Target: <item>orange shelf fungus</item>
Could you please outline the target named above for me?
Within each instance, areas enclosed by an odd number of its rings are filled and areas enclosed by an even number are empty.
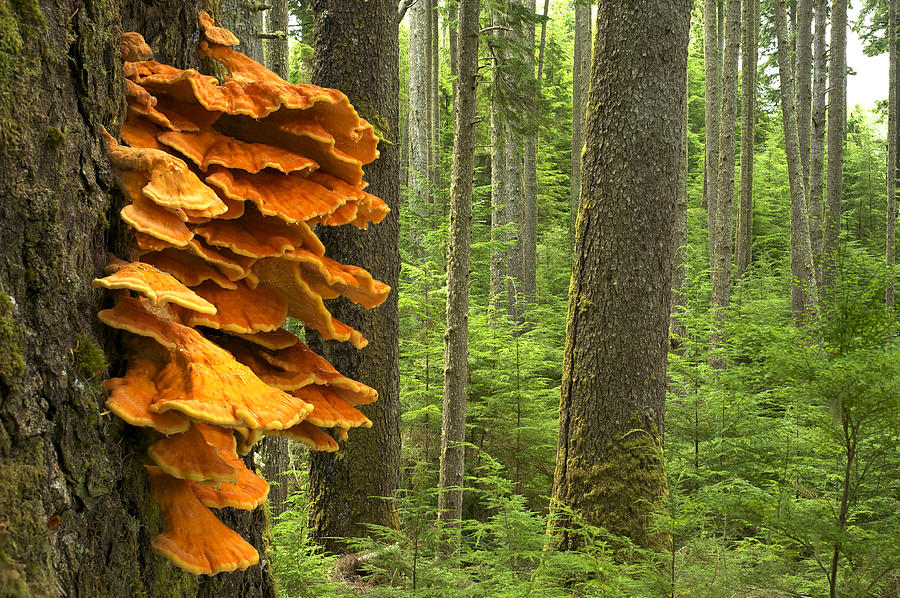
[[[164,531],[152,539],[152,548],[181,568],[197,575],[211,575],[226,571],[243,570],[259,561],[258,552],[238,534],[223,524],[194,494],[188,482],[171,476],[154,466],[145,466],[150,480],[153,499],[159,505],[164,521]]]
[[[293,85],[229,47],[240,41],[201,10],[199,56],[218,61],[230,73],[224,82],[191,69],[181,70],[152,60],[150,48],[136,32],[123,34],[121,49],[128,107],[119,142],[103,129],[109,161],[126,202],[120,217],[133,231],[129,263],[113,258],[105,276],[93,282],[111,291],[114,305],[97,314],[102,323],[123,331],[126,360],[121,376],[105,381],[108,409],[130,425],[146,428],[156,439],[148,450],[146,470],[164,521],[162,532],[151,540],[155,551],[189,573],[209,575],[246,568],[260,560],[255,549],[222,523],[211,509],[254,509],[266,499],[270,487],[243,459],[265,435],[283,435],[318,451],[336,452],[350,429],[372,427],[372,422],[356,407],[377,400],[377,390],[346,377],[282,326],[289,315],[321,333],[324,338],[348,342],[360,350],[367,344],[361,333],[333,318],[324,301],[343,296],[367,309],[381,304],[391,290],[362,268],[333,261],[314,231],[315,225],[368,227],[386,217],[388,205],[364,189],[363,167],[378,157],[378,137],[341,91],[309,85]]]

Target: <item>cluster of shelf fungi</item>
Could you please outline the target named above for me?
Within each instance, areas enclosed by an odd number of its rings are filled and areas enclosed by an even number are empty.
[[[347,342],[362,350],[367,339],[331,315],[323,300],[343,296],[369,309],[382,303],[391,289],[361,268],[330,260],[312,227],[350,225],[364,229],[384,218],[389,210],[383,201],[365,191],[362,167],[376,158],[378,140],[371,125],[360,118],[343,93],[311,85],[292,85],[230,47],[239,40],[201,11],[200,57],[216,60],[229,72],[224,80],[158,63],[140,35],[126,32],[121,41],[129,111],[121,129],[122,144],[103,132],[118,185],[128,202],[120,216],[134,231],[128,262],[112,257],[105,276],[93,282],[111,291],[114,306],[98,313],[103,323],[121,330],[127,359],[125,376],[107,380],[108,409],[130,424],[151,429],[158,439],[147,450],[153,465],[146,465],[153,497],[161,510],[165,529],[152,540],[153,548],[183,570],[206,575],[246,568],[258,562],[257,550],[219,520],[211,508],[254,509],[266,499],[269,485],[241,460],[264,435],[286,436],[319,451],[335,451],[351,428],[372,426],[356,406],[377,400],[376,390],[344,376],[281,325],[292,316],[327,339]]]

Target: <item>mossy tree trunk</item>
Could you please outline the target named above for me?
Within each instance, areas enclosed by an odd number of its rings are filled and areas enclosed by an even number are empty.
[[[823,257],[823,292],[828,296],[835,280],[836,255],[841,227],[841,218],[843,186],[842,174],[843,168],[846,121],[847,69],[847,18],[848,4],[847,0],[833,0],[831,15],[831,21],[828,78],[829,76],[827,139],[827,180],[824,220]]]
[[[756,118],[756,88],[758,53],[759,0],[742,0],[742,74],[741,89],[742,93],[741,108],[741,147],[738,222],[735,246],[735,258],[738,280],[743,279],[747,274],[752,258],[753,224],[753,172]]]
[[[117,216],[123,200],[114,187],[100,134],[101,125],[116,134],[124,113],[124,86],[118,48],[121,31],[141,31],[160,60],[181,67],[197,65],[195,48],[198,2],[166,0],[152,3],[0,1],[0,205],[0,530],[0,594],[16,596],[274,596],[265,554],[264,517],[261,510],[225,519],[261,552],[261,564],[245,572],[200,578],[183,572],[152,552],[149,540],[160,531],[160,518],[142,468],[150,436],[108,414],[100,382],[104,376],[122,371],[114,332],[98,323],[95,314],[103,306],[104,294],[91,288],[91,280],[102,272],[109,250],[125,257],[125,230]]]
[[[557,517],[565,506],[574,510],[586,523],[601,526],[644,547],[661,551],[670,545],[667,535],[654,529],[654,514],[666,501],[667,485],[661,454],[665,399],[670,293],[673,266],[675,213],[686,104],[686,69],[691,1],[687,0],[658,0],[637,4],[624,0],[615,0],[599,4],[587,115],[586,142],[582,168],[582,184],[564,357],[557,460],[551,508]],[[577,533],[562,531],[558,540],[563,548],[576,548],[581,544]]]
[[[575,4],[575,16],[573,46],[573,114],[570,179],[570,221],[569,225],[571,238],[574,239],[576,220],[581,189],[581,159],[584,146],[584,128],[591,57],[591,8],[592,0],[578,0]]]
[[[392,209],[386,219],[364,231],[349,226],[320,228],[318,232],[327,249],[327,255],[341,262],[362,266],[394,289],[380,307],[367,310],[340,299],[329,306],[335,317],[361,331],[369,340],[368,346],[359,352],[347,343],[323,342],[320,352],[342,373],[378,389],[379,400],[360,409],[374,422],[371,429],[355,429],[337,454],[313,453],[310,460],[310,487],[314,536],[331,551],[340,551],[344,547],[339,538],[367,536],[367,523],[398,527],[399,521],[393,502],[379,498],[392,496],[399,484],[400,428],[397,285],[400,263],[398,250],[399,220],[399,169],[400,139],[398,105],[399,92],[397,3],[392,0],[373,0],[366,3],[344,0],[316,0],[314,4],[316,49],[313,82],[343,90],[363,118],[374,124],[385,142],[379,144],[380,158],[366,168],[369,191],[381,197]]]
[[[818,290],[823,288],[822,269],[822,258],[825,167],[826,107],[827,64],[826,51],[826,30],[828,6],[828,0],[815,0],[815,10],[813,46],[813,81],[811,121],[810,180],[808,201],[810,214],[810,239]]]
[[[440,520],[459,529],[462,514],[464,477],[465,430],[468,369],[468,324],[470,249],[472,230],[472,205],[475,144],[479,0],[462,0],[459,5],[458,78],[454,100],[454,138],[450,206],[450,226],[444,366],[444,385],[438,508]]]
[[[708,212],[708,227],[710,274],[714,269],[715,241],[715,229],[717,210],[718,171],[719,163],[719,134],[721,103],[721,66],[722,60],[719,44],[720,31],[718,15],[723,11],[719,9],[717,0],[704,0],[704,29],[705,107],[705,150],[703,200]]]

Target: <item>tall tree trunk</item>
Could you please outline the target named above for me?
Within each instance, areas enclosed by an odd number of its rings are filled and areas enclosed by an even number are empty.
[[[742,11],[743,40],[742,45],[742,85],[741,120],[742,126],[741,141],[739,210],[735,257],[738,280],[745,277],[750,266],[752,255],[753,227],[753,210],[754,154],[756,115],[756,91],[758,52],[759,0],[743,0]]]
[[[490,301],[493,315],[497,315],[502,307],[504,291],[506,286],[506,257],[507,251],[503,244],[507,239],[508,234],[502,231],[507,222],[505,205],[506,199],[506,153],[505,149],[506,139],[505,126],[500,104],[502,79],[502,51],[497,47],[492,47],[493,64],[491,74],[491,97],[490,120],[491,146],[491,239],[492,243],[490,273]],[[501,35],[499,31],[493,31],[492,39],[497,40]],[[495,25],[498,19],[496,9],[492,14]]]
[[[535,301],[537,292],[536,271],[537,205],[537,155],[540,130],[536,118],[529,114],[530,130],[525,134],[524,145],[524,167],[523,214],[521,238],[523,253],[522,262],[523,276],[521,294],[526,308]],[[535,76],[535,30],[533,22],[527,22],[525,31],[526,63],[529,75]],[[536,0],[528,0],[525,7],[533,18],[536,13]],[[539,95],[536,81],[534,97],[528,102],[535,111]]]
[[[570,187],[570,220],[569,224],[570,238],[574,240],[576,219],[579,209],[579,198],[581,191],[581,178],[582,156],[585,141],[584,136],[585,118],[591,63],[591,0],[575,0],[575,24],[573,46],[573,108]]]
[[[265,63],[265,57],[262,39],[258,36],[263,30],[263,17],[264,3],[251,0],[219,0],[218,9],[214,15],[217,25],[228,28],[236,35],[240,42],[235,48],[262,65]]]
[[[720,118],[720,136],[715,228],[714,263],[712,278],[712,306],[717,323],[714,327],[714,339],[719,339],[730,301],[731,281],[734,185],[738,73],[738,59],[740,47],[740,20],[741,0],[727,0],[725,20],[725,45],[722,66],[722,100]]]
[[[284,512],[288,495],[288,477],[284,472],[290,469],[290,440],[284,437],[268,436],[262,440],[259,450],[261,457],[260,471],[270,484],[268,504],[271,515],[276,518]],[[289,74],[288,24],[289,18],[287,0],[271,0],[269,9],[266,13],[266,26],[268,38],[265,45],[266,67],[284,79],[288,80]]]
[[[775,15],[783,122],[791,201],[791,261],[792,283],[792,311],[797,322],[810,322],[818,319],[818,299],[809,234],[809,219],[806,198],[806,190],[803,181],[797,121],[791,64],[790,48],[787,36],[787,29],[785,0],[776,0]]]
[[[506,171],[505,175],[506,191],[505,195],[506,223],[515,223],[516,229],[508,236],[510,243],[507,249],[507,310],[509,318],[514,322],[518,322],[522,314],[520,301],[522,292],[523,272],[522,224],[523,220],[522,199],[522,189],[523,169],[521,145],[522,135],[515,131],[515,126],[507,120],[505,147],[505,157]]]
[[[115,332],[99,323],[95,314],[103,307],[104,295],[91,287],[91,280],[103,272],[109,250],[125,257],[126,232],[117,215],[124,202],[114,185],[100,134],[101,125],[115,135],[123,118],[124,92],[118,31],[142,32],[160,61],[182,68],[196,67],[197,1],[105,4],[75,0],[66,3],[8,2],[0,4],[4,26],[0,49],[0,86],[0,307],[0,554],[0,594],[19,596],[128,596],[136,593],[173,597],[238,595],[275,596],[266,551],[264,510],[231,514],[222,519],[260,550],[260,565],[226,575],[202,578],[182,571],[151,551],[151,538],[161,531],[159,510],[151,499],[143,464],[150,437],[106,413],[102,378],[119,372],[123,366]]]
[[[801,168],[805,187],[808,191],[810,185],[811,119],[811,86],[812,64],[812,45],[811,30],[813,18],[813,0],[797,0],[796,66],[795,77],[796,83],[798,128]]]
[[[721,105],[721,55],[719,49],[718,4],[717,0],[704,0],[704,30],[705,106],[705,127],[704,202],[707,208],[710,270],[711,277],[714,270],[715,242],[716,238],[715,229],[717,210],[720,123]]]
[[[815,20],[813,50],[813,72],[812,121],[810,161],[810,181],[808,201],[810,216],[810,236],[813,260],[816,273],[817,287],[820,291],[823,287],[822,271],[823,211],[825,172],[826,103],[827,73],[826,48],[827,0],[815,0]]]
[[[456,99],[456,88],[458,72],[458,66],[457,62],[458,56],[458,5],[456,0],[447,0],[448,10],[448,16],[449,22],[448,27],[449,31],[448,35],[449,39],[450,63],[450,70],[452,86],[452,97]]]
[[[654,524],[654,511],[666,500],[667,488],[661,452],[666,383],[667,338],[673,258],[673,227],[685,111],[688,38],[691,3],[687,0],[655,0],[638,4],[625,0],[611,0],[599,4],[591,79],[589,106],[602,108],[589,111],[573,274],[570,289],[561,397],[558,452],[551,508],[558,519],[562,507],[572,508],[585,522],[628,537],[639,546],[659,551],[669,547],[669,537]],[[563,530],[559,542],[563,548],[579,547],[578,536]]]
[[[379,308],[367,310],[343,300],[330,306],[335,317],[365,334],[370,342],[362,352],[345,343],[326,341],[321,354],[343,374],[374,387],[379,393],[378,401],[360,408],[374,422],[371,430],[360,430],[336,453],[312,453],[310,460],[310,480],[311,521],[316,539],[331,551],[343,549],[339,539],[370,535],[369,524],[398,527],[399,521],[393,501],[379,498],[392,496],[400,482],[400,416],[398,358],[398,320],[397,285],[400,263],[398,250],[399,220],[399,133],[398,129],[399,53],[397,6],[395,0],[371,0],[365,3],[343,0],[315,0],[315,54],[314,83],[344,90],[362,117],[373,123],[388,143],[379,143],[380,158],[366,168],[369,190],[383,199],[392,210],[382,222],[364,231],[349,226],[324,228],[318,232],[331,257],[344,263],[365,265],[374,277],[393,287],[389,297]]]
[[[270,7],[266,14],[267,28],[267,33],[270,37],[266,43],[266,66],[285,80],[289,78],[289,51],[288,28],[289,21],[288,0],[270,0]]]
[[[681,134],[682,138],[678,169],[678,192],[675,205],[675,222],[673,240],[674,253],[673,258],[673,273],[670,316],[670,347],[677,350],[686,334],[686,329],[681,317],[681,312],[686,304],[685,289],[687,266],[688,218],[687,220],[688,198],[687,185],[688,175],[688,131],[689,127],[687,110],[685,111]],[[686,95],[685,100],[685,107],[689,103]]]
[[[886,228],[885,252],[888,277],[885,295],[885,301],[888,308],[893,308],[895,301],[894,275],[896,236],[895,230],[897,209],[896,205],[897,183],[897,174],[900,170],[900,152],[898,152],[898,142],[900,138],[898,134],[898,104],[900,104],[900,96],[897,92],[897,86],[900,79],[900,61],[898,61],[898,51],[897,20],[900,15],[900,0],[889,0],[889,24],[888,28],[889,46],[889,100],[887,178]]]
[[[428,213],[429,171],[430,166],[429,155],[430,120],[429,115],[429,74],[428,13],[426,0],[420,0],[409,7],[409,113],[409,206],[414,220],[423,222]],[[419,226],[412,226],[410,232],[414,255],[420,258],[424,250],[422,246],[423,235]]]
[[[448,265],[447,300],[444,364],[444,388],[438,510],[440,519],[450,525],[458,526],[462,518],[462,490],[464,483],[464,459],[465,421],[468,371],[468,314],[469,256],[472,228],[472,204],[475,140],[477,60],[478,56],[479,0],[461,0],[459,8],[459,43],[457,95],[454,99],[454,137],[450,208],[450,241]]]
[[[429,176],[432,192],[432,202],[437,201],[435,195],[440,185],[440,164],[441,158],[440,151],[439,128],[439,72],[438,51],[440,38],[439,33],[438,0],[431,0],[430,23],[429,74],[430,78],[429,85],[429,105],[431,111],[429,115],[430,163]]]
[[[827,133],[828,152],[827,157],[827,182],[824,227],[823,260],[823,278],[825,294],[829,293],[835,277],[835,261],[841,225],[841,206],[843,189],[842,178],[845,130],[846,126],[846,96],[847,74],[846,49],[847,37],[847,0],[834,0],[832,8],[831,39],[829,70],[828,128]]]

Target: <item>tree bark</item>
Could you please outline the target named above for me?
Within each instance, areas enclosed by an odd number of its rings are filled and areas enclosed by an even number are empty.
[[[462,500],[464,481],[464,451],[468,364],[469,257],[472,229],[472,200],[475,146],[476,90],[479,0],[461,0],[459,7],[459,42],[457,95],[454,99],[454,138],[450,206],[450,228],[444,366],[444,385],[438,511],[440,520],[447,525],[459,527],[462,516]]]
[[[508,121],[505,128],[506,135],[505,144],[505,178],[506,188],[505,199],[506,223],[515,223],[516,229],[508,235],[510,243],[507,249],[507,312],[511,321],[519,323],[522,313],[520,302],[523,286],[523,251],[522,242],[523,202],[522,191],[523,167],[521,145],[522,135],[516,132],[514,125]]]
[[[581,191],[581,178],[582,156],[585,141],[584,136],[585,117],[591,64],[591,0],[575,0],[575,25],[573,45],[573,110],[570,185],[570,238],[574,241],[576,219],[579,209],[579,198]]]
[[[705,126],[704,203],[707,207],[710,269],[710,276],[715,269],[714,263],[716,235],[715,230],[717,211],[717,201],[720,134],[721,90],[721,56],[719,48],[718,5],[717,0],[704,0],[704,57],[705,79]]]
[[[288,0],[270,0],[271,8],[266,12],[267,33],[279,35],[266,41],[266,63],[268,68],[287,81],[289,76],[289,51],[288,28],[289,21]]]
[[[592,70],[582,186],[570,296],[563,370],[557,462],[551,508],[558,521],[563,506],[573,509],[587,524],[601,526],[646,548],[662,550],[669,546],[669,538],[654,525],[653,513],[666,500],[667,488],[661,452],[666,383],[667,338],[673,258],[673,228],[686,101],[686,69],[691,2],[687,0],[657,0],[636,4],[626,0],[613,0],[599,4]],[[558,538],[562,548],[577,548],[578,536],[564,529]]]
[[[740,20],[741,0],[727,0],[725,19],[725,46],[722,64],[722,76],[719,159],[715,225],[714,263],[712,277],[712,301],[713,315],[716,321],[714,327],[713,344],[717,344],[721,337],[730,301],[731,281],[734,184],[738,73],[738,58],[740,47]]]
[[[743,40],[742,45],[742,84],[741,120],[742,126],[741,141],[739,210],[735,257],[738,281],[743,279],[747,274],[752,258],[753,225],[753,210],[754,154],[756,115],[756,90],[758,51],[759,0],[743,0],[742,11]]]
[[[441,160],[439,130],[439,71],[438,50],[440,37],[439,33],[438,0],[431,0],[431,6],[429,22],[430,31],[429,36],[430,45],[429,50],[429,104],[430,108],[429,121],[429,139],[430,157],[429,180],[431,184],[431,203],[438,201],[435,195],[440,186],[440,166]]]
[[[687,266],[688,218],[687,219],[688,201],[687,183],[688,177],[688,114],[685,110],[685,118],[682,124],[681,139],[681,151],[678,168],[678,192],[675,205],[675,223],[673,241],[674,252],[673,261],[674,268],[673,273],[670,316],[670,347],[677,352],[686,334],[686,329],[681,317],[681,312],[686,304],[685,289]],[[686,95],[685,106],[689,103]]]
[[[368,311],[342,300],[329,306],[335,317],[362,332],[370,342],[361,352],[346,343],[326,341],[321,354],[345,375],[378,389],[378,401],[360,408],[373,421],[372,429],[355,431],[338,453],[312,453],[310,460],[310,481],[311,521],[315,538],[330,551],[344,550],[341,538],[366,536],[372,532],[366,525],[400,526],[394,503],[379,497],[391,497],[400,483],[400,406],[399,402],[397,285],[400,262],[397,245],[399,232],[399,136],[398,99],[399,95],[397,6],[394,0],[371,0],[365,3],[342,0],[316,0],[314,83],[344,90],[359,113],[379,130],[388,143],[379,143],[380,158],[366,168],[370,192],[382,198],[392,210],[382,222],[363,231],[350,226],[324,227],[318,232],[331,258],[365,267],[375,277],[393,288],[384,304]]]
[[[521,293],[523,300],[523,307],[527,308],[535,301],[537,293],[536,270],[537,210],[537,155],[540,130],[533,115],[529,120],[531,129],[525,135],[524,143],[523,214],[521,239],[523,252],[522,259],[523,276]],[[534,58],[535,42],[535,30],[533,22],[527,22],[525,32],[526,64],[530,76],[535,76],[535,62]],[[525,4],[532,18],[536,13],[536,0],[531,0]],[[539,99],[538,83],[534,87],[534,96],[529,103],[533,108]]]
[[[490,122],[491,144],[491,239],[492,243],[490,273],[490,299],[493,315],[498,314],[502,308],[504,291],[506,286],[506,248],[504,244],[507,240],[507,234],[502,230],[506,223],[506,154],[505,147],[506,139],[505,126],[500,104],[500,87],[502,83],[501,69],[502,65],[502,54],[499,48],[491,47],[493,62],[491,76],[491,95]],[[496,40],[502,34],[495,30],[491,35]],[[496,10],[493,10],[493,21],[497,20]]]
[[[898,104],[900,104],[900,96],[897,92],[897,85],[900,80],[900,62],[898,58],[897,18],[900,7],[898,0],[889,0],[889,23],[888,27],[889,47],[889,95],[887,181],[886,226],[885,250],[886,254],[887,282],[885,294],[885,301],[888,308],[892,309],[895,302],[894,276],[896,235],[895,229],[897,209],[896,204],[897,182],[897,174],[900,169],[900,156],[898,156],[898,131]]]
[[[813,11],[813,0],[797,0],[796,69],[795,76],[797,88],[797,111],[801,166],[805,188],[808,190],[810,185],[811,117],[812,44],[811,31]]]
[[[265,64],[265,55],[262,39],[257,36],[263,29],[263,3],[250,0],[221,0],[218,4],[218,11],[213,15],[216,20],[217,25],[227,28],[233,32],[241,42],[234,48],[261,64]]]
[[[809,219],[806,198],[806,190],[803,182],[795,101],[789,42],[787,38],[787,29],[785,0],[776,0],[775,14],[783,123],[791,200],[791,261],[792,283],[792,311],[797,322],[815,322],[818,318],[818,299],[809,234]]]
[[[828,4],[827,0],[815,0],[815,21],[813,51],[813,76],[812,121],[810,163],[810,181],[808,202],[810,214],[810,235],[813,260],[816,273],[817,287],[820,291],[823,287],[822,270],[823,227],[823,211],[825,172],[826,101],[827,82],[826,39],[827,10]]]
[[[140,594],[165,597],[238,595],[275,596],[264,537],[266,527],[263,509],[222,517],[260,551],[260,564],[245,571],[202,578],[179,570],[151,550],[151,538],[160,532],[159,510],[151,499],[143,465],[151,437],[106,412],[101,379],[122,369],[116,333],[98,322],[95,314],[104,306],[105,294],[91,287],[91,280],[103,272],[109,250],[125,257],[126,232],[117,215],[124,202],[115,189],[99,130],[102,125],[115,135],[124,116],[124,86],[119,51],[120,31],[139,31],[156,51],[155,59],[183,68],[196,67],[197,1],[101,4],[76,0],[68,3],[6,2],[0,6],[5,31],[0,42],[0,231],[0,513],[0,594],[19,596],[127,596]]]
[[[842,178],[846,113],[847,64],[846,59],[847,25],[847,0],[834,0],[832,8],[831,39],[829,70],[828,128],[827,133],[828,152],[827,157],[827,181],[824,226],[823,259],[823,287],[827,295],[835,279],[834,267],[841,225]]]
[[[427,208],[429,187],[428,182],[430,164],[429,159],[430,129],[428,60],[430,47],[427,40],[428,28],[428,12],[425,0],[419,0],[408,9],[409,23],[409,167],[409,204],[414,219],[424,219],[428,212]],[[423,252],[422,241],[423,236],[419,227],[413,226],[410,233],[414,255],[421,256]]]

